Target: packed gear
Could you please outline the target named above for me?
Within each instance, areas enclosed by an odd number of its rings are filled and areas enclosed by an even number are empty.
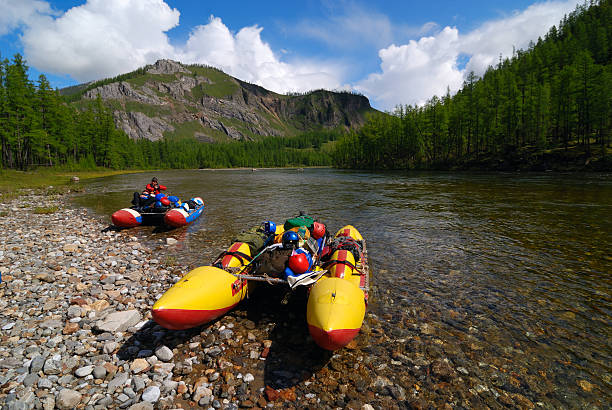
[[[351,237],[345,236],[340,236],[335,238],[329,243],[328,247],[328,251],[326,252],[326,256],[328,256],[335,251],[340,250],[347,250],[351,252],[354,258],[355,262],[359,262],[362,257],[363,251],[361,243],[357,241]],[[323,259],[327,259],[324,255]]]
[[[314,222],[314,218],[306,215],[300,215],[300,216],[293,218],[287,220],[284,225],[284,229],[287,230],[298,227],[304,227],[310,229]]]
[[[232,239],[232,242],[242,242],[248,244],[251,250],[251,254],[255,254],[259,250],[264,247],[264,246],[268,241],[269,236],[259,227],[254,227],[244,231],[240,232],[236,237]]]

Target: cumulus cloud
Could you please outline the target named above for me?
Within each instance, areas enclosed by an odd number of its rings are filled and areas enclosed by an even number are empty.
[[[567,0],[562,2],[556,1],[535,4],[506,18],[487,22],[469,33],[461,34],[456,28],[446,27],[433,36],[423,37],[417,41],[412,40],[407,44],[398,46],[394,44],[379,51],[381,72],[371,74],[355,85],[356,89],[371,97],[377,106],[390,110],[399,104],[421,104],[434,95],[444,95],[448,86],[452,92],[460,88],[467,73],[473,71],[478,75],[482,75],[488,66],[497,63],[500,53],[505,57],[511,57],[513,48],[525,50],[531,40],[535,40],[546,33],[552,25],[557,25],[564,15],[574,10],[579,0]],[[469,56],[465,67],[459,67],[460,56]]]
[[[42,71],[57,74],[67,74],[78,81],[88,81],[118,75],[154,62],[161,58],[168,58],[187,63],[199,63],[215,66],[236,77],[278,92],[305,91],[317,88],[340,88],[343,71],[341,65],[323,61],[301,61],[283,62],[273,52],[270,46],[261,39],[262,28],[257,26],[245,27],[233,34],[220,18],[211,16],[208,22],[193,29],[185,44],[171,45],[166,32],[179,24],[180,11],[169,7],[164,0],[89,0],[84,4],[55,17],[46,1],[22,0],[21,6],[10,6],[8,16],[0,20],[0,28],[7,32],[23,23],[22,41],[26,58],[31,65]],[[11,0],[0,0],[1,4]]]
[[[0,0],[0,30],[0,36],[7,34],[22,24],[27,25],[31,25],[42,16],[52,14],[52,10],[50,6],[47,2],[38,0],[21,0],[17,1],[13,0]]]
[[[209,23],[195,28],[192,32],[184,48],[177,53],[177,58],[181,61],[192,63],[203,63],[216,66],[240,79],[260,85],[271,90],[279,92],[296,91],[306,91],[318,88],[334,89],[339,87],[343,69],[340,65],[329,62],[301,61],[294,61],[290,63],[282,62],[273,52],[269,45],[261,39],[262,27],[254,26],[242,28],[238,33],[234,34],[225,26],[220,18],[211,16]]]
[[[68,74],[79,81],[87,81],[130,71],[172,53],[173,49],[165,33],[178,24],[180,14],[177,9],[172,9],[161,0],[143,0],[135,1],[113,0],[88,0],[85,4],[72,8],[58,18],[50,16],[40,16],[36,24],[27,26],[23,32],[22,39],[25,55],[29,63],[41,70],[57,74]]]

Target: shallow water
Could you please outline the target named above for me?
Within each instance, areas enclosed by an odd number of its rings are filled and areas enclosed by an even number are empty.
[[[612,379],[612,179],[610,174],[509,174],[371,173],[320,169],[276,170],[163,171],[155,174],[170,192],[184,199],[200,195],[206,203],[205,215],[189,227],[160,233],[148,226],[131,230],[154,247],[170,236],[179,239],[174,262],[192,266],[207,264],[229,245],[233,234],[268,219],[279,223],[303,210],[327,223],[333,232],[345,224],[354,224],[367,239],[374,287],[368,319],[380,325],[407,354],[423,350],[430,357],[432,347],[413,343],[426,337],[456,366],[464,369],[485,386],[494,386],[523,394],[532,401],[555,407],[610,406]],[[110,222],[110,213],[129,204],[132,192],[143,188],[152,174],[128,174],[87,182],[87,194],[74,198],[77,203],[91,208]],[[390,345],[370,352],[382,356],[398,349]]]

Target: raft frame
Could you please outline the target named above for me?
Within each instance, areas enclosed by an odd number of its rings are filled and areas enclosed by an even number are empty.
[[[368,303],[370,284],[370,275],[368,259],[368,254],[366,244],[366,240],[362,238],[361,243],[361,257],[356,266],[359,274],[361,278],[359,288],[364,292],[366,307]],[[265,282],[272,285],[280,285],[285,284],[293,290],[287,280],[268,276],[264,272],[263,276],[258,276],[240,273],[249,267],[251,262],[256,259],[259,254],[248,263],[248,265],[238,268],[224,268],[224,270],[234,276],[240,281],[245,280],[259,282]],[[323,272],[322,276],[326,274],[327,270],[319,271],[317,273]],[[238,270],[238,272],[233,272],[230,270]]]

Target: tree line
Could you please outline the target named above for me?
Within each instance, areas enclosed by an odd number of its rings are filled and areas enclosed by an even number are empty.
[[[582,5],[561,21],[558,28],[553,26],[544,38],[531,43],[528,49],[516,51],[511,58],[501,59],[480,78],[472,72],[468,75],[461,90],[452,97],[448,91],[443,97],[434,96],[422,106],[409,105],[397,108],[393,113],[371,115],[363,128],[348,135],[339,141],[333,154],[334,164],[340,167],[406,169],[457,166],[510,156],[523,149],[538,152],[558,148],[566,150],[571,146],[577,146],[589,156],[596,147],[603,157],[610,142],[612,122],[612,10],[609,0],[601,0]]]
[[[80,110],[66,103],[57,90],[53,90],[45,76],[41,74],[35,83],[28,78],[28,65],[18,53],[11,61],[5,59],[0,62],[0,168],[26,170],[40,166],[63,167],[74,169],[88,169],[103,167],[116,169],[179,168],[199,168],[331,165],[331,156],[321,148],[324,143],[338,138],[338,132],[325,130],[305,133],[292,138],[267,137],[254,142],[245,141],[216,144],[202,143],[193,138],[165,138],[161,141],[133,140],[115,126],[112,113],[99,96]],[[138,71],[124,75],[122,79],[138,74]]]

